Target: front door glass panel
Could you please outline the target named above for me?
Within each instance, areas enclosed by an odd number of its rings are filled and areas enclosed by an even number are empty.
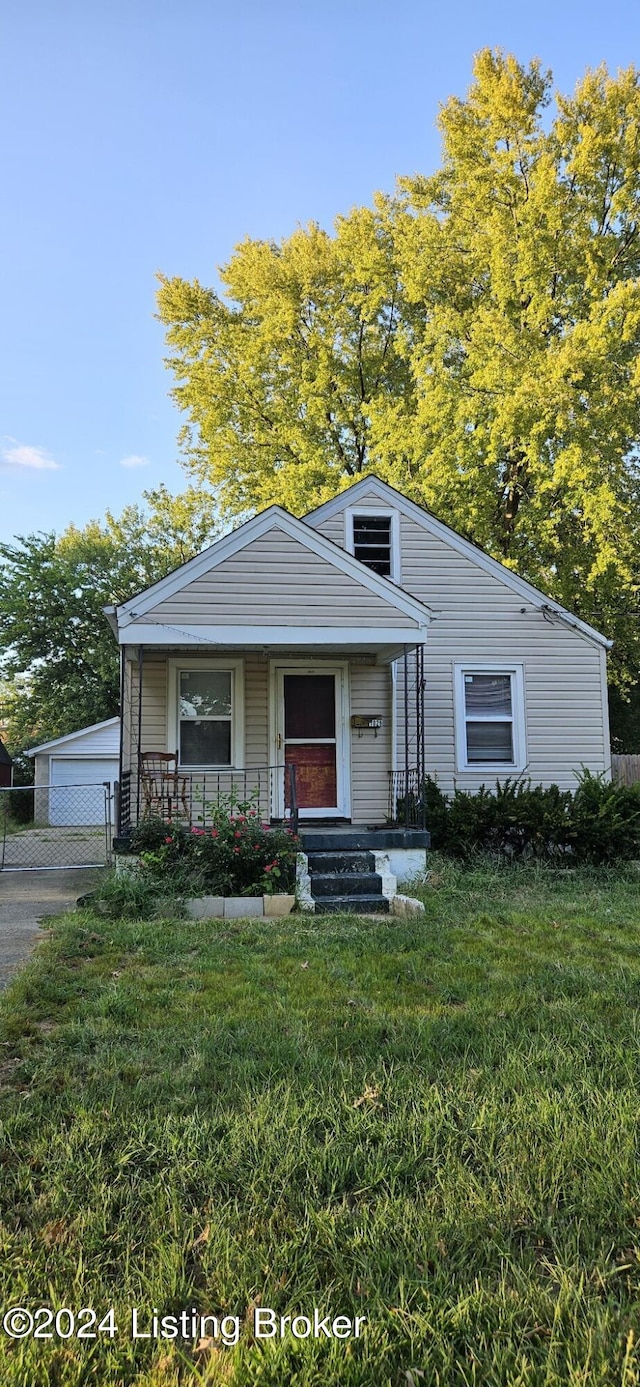
[[[335,738],[335,675],[286,674],[284,678],[285,720],[285,739]]]

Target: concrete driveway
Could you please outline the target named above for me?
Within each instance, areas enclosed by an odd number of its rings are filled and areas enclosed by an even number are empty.
[[[0,990],[5,988],[16,968],[27,959],[41,931],[41,922],[46,926],[46,917],[75,908],[77,897],[96,888],[104,869],[89,869],[10,872],[0,872]]]
[[[8,835],[4,844],[4,855],[3,864],[5,868],[40,868],[75,867],[79,870],[84,865],[97,865],[105,862],[107,855],[107,838],[104,825],[100,827],[53,826],[36,828],[26,828]],[[0,860],[2,860],[2,845],[0,841]]]

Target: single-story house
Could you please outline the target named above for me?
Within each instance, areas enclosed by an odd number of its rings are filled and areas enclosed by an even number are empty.
[[[103,825],[105,815],[103,785],[108,782],[112,793],[119,776],[120,719],[116,716],[32,748],[26,754],[34,760],[36,794],[34,812],[36,822],[57,825]]]
[[[0,739],[0,788],[10,788],[12,784],[13,768],[12,759],[2,741]]]
[[[167,812],[205,821],[207,802],[219,793],[257,793],[263,815],[278,821],[297,811],[305,833],[347,829],[361,839],[406,817],[412,832],[420,832],[417,788],[426,771],[449,793],[455,785],[471,790],[507,777],[530,776],[534,783],[574,787],[581,767],[610,775],[605,637],[390,486],[370,474],[300,520],[274,504],[145,591],[117,607],[105,609],[122,651],[121,828],[145,813],[144,755],[174,753],[179,774]]]

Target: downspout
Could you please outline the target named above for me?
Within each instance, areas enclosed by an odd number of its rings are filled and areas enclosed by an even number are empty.
[[[397,769],[397,663],[394,659],[391,663],[391,769],[392,775]]]
[[[425,695],[426,689],[424,655],[424,645],[420,645],[419,650],[419,680],[420,688],[419,703],[420,725],[420,740],[418,778],[418,791],[421,797],[422,829],[426,830],[426,738],[425,715]]]

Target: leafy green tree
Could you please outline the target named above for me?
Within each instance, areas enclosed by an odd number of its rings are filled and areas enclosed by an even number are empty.
[[[174,398],[189,420],[180,435],[187,469],[216,488],[222,510],[234,516],[280,500],[298,515],[372,469],[615,639],[614,676],[624,686],[639,664],[640,486],[640,77],[632,67],[612,78],[604,68],[586,74],[571,97],[558,96],[550,116],[551,78],[536,61],[525,67],[509,56],[487,50],[477,56],[467,98],[451,98],[440,112],[443,164],[434,176],[401,179],[397,193],[337,220],[333,237],[312,225],[279,244],[245,240],[221,273],[224,295],[178,279],[162,279],[158,314],[166,326]]]
[[[82,529],[71,526],[62,534],[32,534],[0,547],[0,641],[4,651],[0,664],[0,722],[6,730],[9,748],[15,752],[117,714],[119,697],[119,662],[117,645],[102,610],[105,605],[122,602],[197,553],[216,536],[216,509],[210,494],[200,487],[174,499],[164,486],[144,494],[148,506],[128,506],[118,519],[108,513],[103,523],[93,521]]]

